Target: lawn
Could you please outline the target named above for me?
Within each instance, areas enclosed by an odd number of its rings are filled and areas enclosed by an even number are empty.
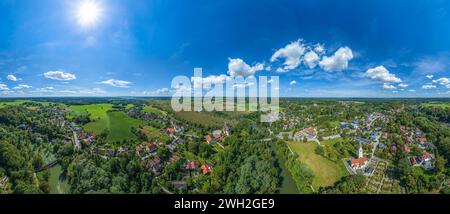
[[[115,111],[113,112],[109,112],[107,113],[108,123],[107,128],[110,130],[107,140],[111,142],[118,141],[120,141],[130,139],[136,139],[136,136],[131,132],[131,128],[133,127],[137,127],[145,124],[145,121],[144,121],[129,117],[125,112],[119,111]]]
[[[151,141],[155,141],[157,142],[164,143],[170,140],[170,138],[160,129],[150,126],[144,126],[141,130]]]
[[[47,105],[50,103],[48,102],[40,102],[36,101],[22,100],[15,100],[11,101],[0,101],[0,109],[5,107],[8,106],[17,106],[22,105],[22,104],[27,102],[32,103],[39,103],[43,105]],[[34,109],[37,107],[31,106],[27,106],[28,109]]]
[[[149,113],[158,114],[156,115],[165,116],[168,114],[166,112],[151,106],[146,106],[142,109],[145,111]]]
[[[67,106],[73,111],[70,113],[70,117],[73,117],[82,114],[90,113],[90,119],[93,121],[89,123],[84,125],[83,128],[88,132],[93,132],[99,134],[108,128],[109,121],[109,117],[108,116],[107,111],[112,109],[112,105],[110,104],[93,104],[89,105],[75,105]]]
[[[131,131],[131,127],[137,127],[146,123],[140,120],[129,117],[125,112],[119,111],[107,112],[112,109],[112,104],[93,104],[91,105],[73,105],[68,107],[72,110],[71,115],[72,117],[77,115],[89,113],[91,118],[92,122],[85,124],[83,127],[85,131],[100,134],[105,130],[109,130],[109,134],[107,140],[111,142],[120,141],[128,139],[136,139],[136,137]]]
[[[192,123],[200,125],[209,126],[217,128],[221,127],[226,123],[233,125],[235,121],[231,119],[227,119],[223,117],[218,116],[211,112],[202,112],[187,111],[183,112],[177,112],[175,113],[175,117],[179,119],[185,120]]]
[[[348,175],[348,173],[345,168],[342,162],[334,162],[326,158],[315,153],[315,149],[318,145],[313,142],[304,143],[298,142],[289,142],[289,146],[298,154],[301,161],[309,166],[313,171],[315,175],[313,182],[314,189],[317,189],[322,186],[331,186],[342,177]],[[329,140],[331,141],[327,143],[330,143],[334,140]]]
[[[342,140],[341,136],[340,138],[337,138],[326,140],[321,141],[321,144],[324,145],[331,145],[331,146],[340,141],[342,141]]]
[[[438,107],[446,109],[446,108],[450,108],[450,102],[431,102],[424,104],[425,106]]]

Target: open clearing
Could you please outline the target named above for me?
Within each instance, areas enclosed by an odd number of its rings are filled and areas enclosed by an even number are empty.
[[[318,145],[313,142],[304,143],[300,142],[288,142],[289,146],[298,154],[301,161],[309,166],[313,171],[315,175],[313,182],[313,185],[315,189],[322,186],[331,186],[342,177],[348,174],[342,162],[334,162],[326,158],[315,153],[315,149]]]
[[[111,104],[94,104],[90,105],[73,105],[68,107],[72,110],[71,115],[72,117],[77,115],[84,114],[89,114],[92,122],[88,123],[83,126],[84,130],[88,132],[92,132],[98,134],[102,133],[105,130],[109,130],[109,134],[107,140],[113,142],[125,140],[130,139],[136,139],[136,136],[131,132],[131,128],[140,126],[145,124],[145,122],[140,120],[129,117],[125,112],[119,111],[109,111],[113,109]]]
[[[110,131],[107,140],[111,142],[113,142],[131,139],[136,139],[136,136],[131,132],[131,128],[133,127],[137,127],[145,124],[145,122],[140,120],[129,117],[125,112],[119,111],[115,111],[113,112],[109,112],[107,113],[108,121],[108,126],[107,126]]]
[[[450,108],[450,102],[431,102],[423,104],[426,106],[438,107],[446,109],[446,108]]]

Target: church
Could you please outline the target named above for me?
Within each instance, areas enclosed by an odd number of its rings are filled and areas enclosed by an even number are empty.
[[[368,158],[364,157],[363,152],[362,146],[360,142],[358,153],[358,158],[351,159],[351,168],[354,170],[364,169],[366,166],[369,160]]]

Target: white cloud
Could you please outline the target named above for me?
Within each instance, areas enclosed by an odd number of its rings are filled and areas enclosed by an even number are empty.
[[[9,89],[7,85],[5,84],[1,84],[0,82],[0,91],[9,91]]]
[[[228,76],[223,74],[218,76],[213,75],[206,77],[202,78],[200,77],[192,77],[191,79],[194,88],[202,88],[202,84],[204,89],[205,87],[206,89],[211,88],[211,86],[214,84],[223,84],[227,81],[230,81],[231,79],[232,78]]]
[[[54,80],[66,81],[75,80],[76,78],[75,74],[70,73],[57,70],[59,71],[49,71],[43,74],[46,78]]]
[[[169,89],[167,88],[163,88],[156,90],[156,93],[159,94],[165,94],[169,93]]]
[[[323,45],[321,44],[316,44],[314,48],[314,51],[319,54],[323,53],[324,51],[325,53],[325,49]]]
[[[21,84],[17,86],[12,89],[18,90],[23,89],[27,89],[32,88],[32,86],[24,84]]]
[[[274,82],[274,81],[275,80],[271,79],[266,82],[269,84],[270,84]]]
[[[428,75],[426,77],[429,79],[431,79],[435,76],[433,75]]]
[[[52,91],[56,88],[49,86],[51,87],[47,87],[39,88],[35,91],[39,92],[43,92],[45,93],[50,92],[54,92]]]
[[[22,79],[16,77],[16,76],[10,74],[10,75],[7,76],[7,78],[8,80],[16,82],[17,81]]]
[[[433,80],[433,83],[437,83],[441,85],[446,85],[450,84],[450,79],[445,77],[435,80]]]
[[[422,88],[423,89],[431,89],[436,88],[436,86],[431,84],[425,84],[427,85],[423,85]]]
[[[399,78],[395,76],[397,75],[391,73],[383,66],[379,66],[377,67],[368,69],[364,75],[366,77],[376,80],[386,82],[390,82],[399,83],[403,81]]]
[[[450,84],[448,84],[447,83],[446,88],[450,88]]]
[[[66,94],[74,94],[79,93],[77,91],[69,90],[63,90],[59,91],[59,93]]]
[[[278,50],[273,54],[271,58],[271,62],[275,62],[279,59],[284,59],[283,65],[285,66],[282,69],[286,71],[291,70],[296,68],[300,65],[302,61],[301,57],[305,54],[306,49],[304,45],[301,40],[298,40],[293,42]]]
[[[122,80],[110,79],[108,80],[106,80],[99,83],[101,84],[110,85],[110,86],[122,88],[129,88],[131,83],[132,82]]]
[[[289,83],[291,86],[292,86],[297,84],[298,83],[294,80]]]
[[[393,90],[391,89],[395,89],[397,88],[393,85],[387,84],[389,83],[384,83],[383,86],[384,89]]]
[[[86,95],[92,95],[96,96],[94,95],[106,94],[107,92],[100,88],[94,88],[92,89],[83,89],[78,91],[79,94]]]
[[[327,71],[341,71],[348,68],[348,63],[352,58],[353,60],[353,55],[352,50],[348,47],[341,47],[335,52],[333,56],[327,57],[329,56],[324,56],[320,62],[319,64],[321,68],[322,68]]]
[[[289,71],[290,70],[286,70],[280,67],[276,69],[276,72],[279,73],[284,73]]]
[[[165,95],[169,95],[170,93],[170,89],[166,88],[162,88],[158,89],[154,91],[144,91],[143,94],[145,95],[160,96]]]
[[[309,67],[311,69],[316,67],[320,59],[320,57],[313,51],[308,51],[304,56],[304,61],[305,65]]]
[[[405,88],[409,86],[408,84],[401,83],[397,85],[399,86],[397,87],[400,87]]]
[[[411,89],[407,91],[411,92],[415,92],[417,90]]]
[[[264,69],[264,65],[260,63],[255,64],[257,65],[251,66],[249,65],[242,60],[243,59],[237,58],[235,59],[229,58],[228,69],[228,74],[231,76],[241,76],[245,77],[254,75],[257,71],[265,70]]]

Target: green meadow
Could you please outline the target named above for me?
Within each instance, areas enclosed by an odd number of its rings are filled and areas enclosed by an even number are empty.
[[[315,176],[313,182],[314,189],[318,189],[319,187],[330,186],[334,185],[334,183],[344,176],[349,175],[344,165],[341,161],[334,162],[322,156],[315,153],[315,150],[318,145],[314,142],[303,143],[301,142],[290,142],[288,143],[292,150],[298,154],[300,161],[308,165],[313,171]],[[330,140],[330,142],[323,142],[326,143],[333,143],[337,141],[337,140]]]
[[[83,127],[85,131],[94,133],[99,134],[108,129],[109,133],[107,140],[111,142],[120,141],[130,139],[136,139],[136,136],[131,132],[131,128],[140,126],[145,124],[145,122],[140,120],[129,117],[125,112],[119,111],[110,111],[114,109],[111,104],[94,104],[90,105],[74,105],[69,107],[72,111],[70,115],[73,117],[77,115],[84,114],[89,114],[92,122],[85,124]]]
[[[131,139],[136,139],[136,136],[131,132],[131,128],[134,127],[138,127],[147,123],[144,121],[129,117],[125,112],[119,111],[114,111],[112,112],[108,112],[107,114],[108,122],[107,127],[109,131],[109,134],[107,140],[111,142],[126,140]]]
[[[431,102],[423,104],[426,106],[437,107],[443,108],[445,109],[450,108],[450,102]]]

